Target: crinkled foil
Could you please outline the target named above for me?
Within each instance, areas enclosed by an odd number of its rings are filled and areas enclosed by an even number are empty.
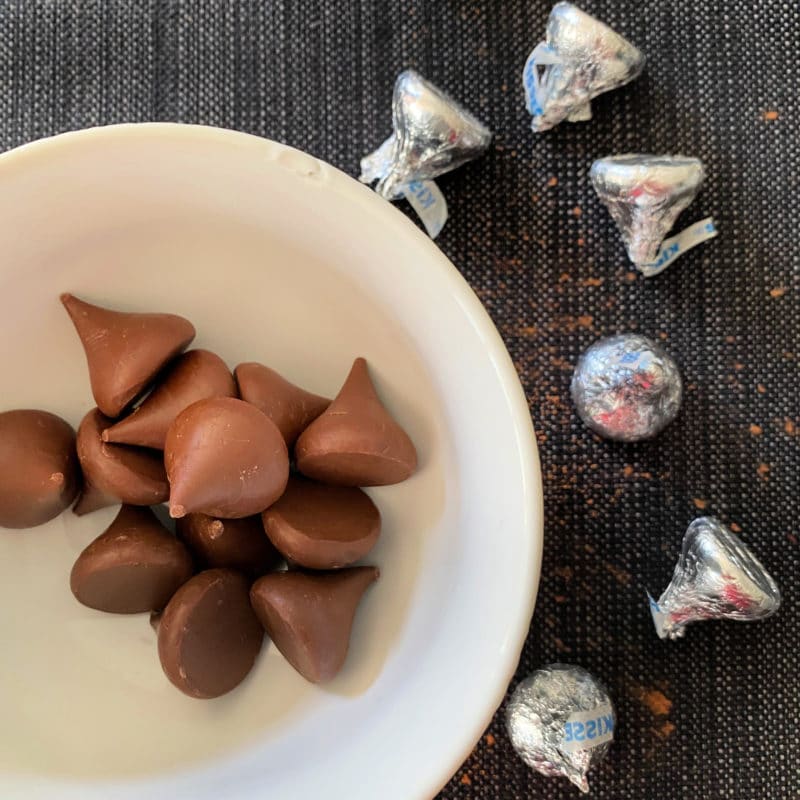
[[[590,174],[594,188],[619,228],[630,259],[637,266],[652,264],[656,259],[663,239],[673,226],[677,218],[693,201],[705,176],[703,165],[700,159],[682,156],[664,156],[627,154],[594,161]]]
[[[774,580],[741,539],[715,518],[701,517],[692,522],[684,537],[681,554],[670,583],[657,602],[650,598],[651,611],[659,637],[674,639],[684,636],[686,624],[708,619],[729,619],[743,621],[753,621],[763,619],[775,613],[780,605],[780,592]]]
[[[609,27],[570,3],[560,2],[552,9],[546,31],[546,40],[538,44],[529,57],[523,72],[523,81],[528,109],[532,117],[532,129],[536,132],[546,131],[563,121],[584,121],[591,118],[591,99],[603,93],[619,87],[638,77],[644,67],[645,57],[637,48]]]
[[[387,199],[395,199],[402,194],[401,187],[413,181],[429,180],[452,170],[480,156],[489,146],[492,134],[481,122],[441,90],[412,70],[406,70],[399,75],[395,84],[392,103],[393,133],[376,151],[362,159],[360,181],[370,184],[377,180],[376,191]]]
[[[601,339],[586,350],[577,363],[571,383],[571,394],[579,416],[588,427],[606,438],[624,441],[637,441],[655,436],[675,418],[680,408],[682,399],[682,380],[676,364],[660,345],[641,335],[628,333]]]
[[[605,757],[613,739],[616,717],[611,699],[603,684],[581,667],[561,664],[553,664],[535,672],[520,683],[513,693],[506,710],[506,725],[513,747],[527,765],[549,777],[565,776],[585,793],[589,790],[587,772]]]

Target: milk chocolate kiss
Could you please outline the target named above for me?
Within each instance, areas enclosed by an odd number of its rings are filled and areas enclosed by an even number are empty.
[[[168,430],[165,446],[164,457],[170,484],[170,515],[176,519],[194,512],[225,518],[240,518],[258,514],[270,505],[283,493],[288,477],[289,467],[287,447],[277,427],[261,411],[244,401],[232,398],[212,398],[194,403],[178,415]]]
[[[40,525],[56,517],[73,502],[80,486],[80,474],[76,452],[75,434],[70,425],[60,418],[48,412],[35,410],[12,410],[0,414],[0,527],[13,528],[26,528]]]
[[[192,560],[185,546],[163,527],[149,508],[123,505],[108,529],[84,549],[73,566],[70,579],[71,590],[79,602],[89,607],[110,613],[132,613],[161,610],[179,587],[193,575]]]
[[[118,312],[87,303],[69,294],[61,294],[61,301],[69,314],[83,345],[87,360],[92,392],[98,408],[108,417],[116,417],[142,392],[166,363],[185,348],[195,336],[195,329],[186,319],[172,314]]]
[[[329,408],[302,433],[296,444],[295,453],[298,469],[307,476],[326,483],[347,486],[371,486],[398,483],[409,477],[416,470],[417,458],[414,446],[407,434],[394,420],[379,399],[369,376],[366,361],[359,357],[354,363],[348,378]]]
[[[132,413],[103,432],[104,441],[149,447],[163,450],[168,428],[177,415],[194,402],[211,397],[236,397],[236,387],[232,374],[222,359],[207,350],[198,349],[189,351],[178,357],[168,368],[166,373],[151,394]]]
[[[363,557],[371,550],[378,538],[381,524],[380,511],[361,489],[350,487],[326,486],[298,476],[291,476],[283,495],[262,516],[264,529],[277,550],[293,564],[312,569],[324,569],[339,568],[353,563]]]
[[[272,573],[261,578],[251,587],[250,600],[259,619],[278,649],[297,671],[310,682],[319,683],[331,680],[340,670],[346,658],[354,615],[360,600],[367,587],[380,576],[376,567],[356,567],[325,574],[310,574],[299,572]]]
[[[302,431],[330,405],[330,400],[304,390],[286,380],[275,371],[258,363],[244,363],[235,368],[235,374],[240,397],[258,408],[274,422],[280,431],[289,447],[293,445]]]
[[[102,442],[102,433],[113,422],[95,409],[85,416],[79,427],[77,437],[77,452],[84,477],[83,490],[73,510],[79,516],[120,502],[135,505],[156,505],[166,501],[169,495],[169,488],[161,454],[155,451]]]
[[[263,630],[250,605],[248,594],[249,582],[236,571],[224,569],[212,569],[198,574],[182,586],[171,599],[158,622],[158,651],[163,670],[171,682],[184,693],[195,698],[213,698],[224,694],[236,687],[249,673],[261,648],[263,637]]]
[[[233,568],[254,579],[276,567],[282,559],[265,534],[260,517],[256,515],[240,519],[221,519],[201,514],[189,514],[177,521],[177,534],[187,545],[195,557],[196,562],[205,568]]]

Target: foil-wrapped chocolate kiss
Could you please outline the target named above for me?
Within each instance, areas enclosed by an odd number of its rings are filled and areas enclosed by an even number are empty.
[[[685,534],[680,557],[669,585],[657,602],[650,598],[650,607],[659,638],[675,639],[684,636],[686,624],[709,619],[728,619],[742,621],[761,620],[774,614],[780,606],[780,593],[776,582],[742,540],[715,518],[701,517],[693,521]]]

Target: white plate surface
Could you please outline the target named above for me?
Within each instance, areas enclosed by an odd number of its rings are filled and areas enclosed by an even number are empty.
[[[296,799],[318,797],[384,800],[430,797],[447,780],[481,734],[513,674],[532,613],[540,566],[542,519],[540,474],[527,405],[509,356],[483,308],[452,265],[401,213],[333,167],[278,144],[238,133],[169,125],[143,125],[90,130],[36,143],[0,156],[0,408],[46,408],[77,424],[91,403],[83,354],[57,295],[64,291],[120,309],[170,311],[190,317],[199,332],[195,344],[218,352],[230,364],[259,359],[318,394],[335,394],[355,355],[366,356],[381,396],[418,445],[421,469],[405,484],[371,490],[385,518],[382,537],[371,558],[383,571],[358,613],[349,659],[342,674],[324,689],[307,684],[268,646],[245,684],[214,702],[190,700],[163,677],[147,615],[108,616],[82,607],[70,595],[67,576],[77,553],[113,519],[113,508],[79,519],[68,513],[46,526],[26,532],[0,531],[0,798]]]

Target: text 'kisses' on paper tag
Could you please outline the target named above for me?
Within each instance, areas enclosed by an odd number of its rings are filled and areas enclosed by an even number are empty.
[[[592,710],[572,713],[564,723],[564,735],[559,749],[565,752],[575,752],[593,748],[601,744],[612,740],[614,732],[614,712],[610,705],[601,705]]]
[[[690,226],[678,234],[663,241],[656,260],[653,264],[640,265],[639,268],[645,277],[652,277],[659,274],[672,264],[681,255],[696,246],[716,236],[718,232],[712,218],[708,217]]]
[[[422,222],[431,239],[435,239],[441,231],[447,221],[448,215],[447,203],[442,193],[435,182],[431,180],[424,181],[412,181],[402,187],[402,193]]]

